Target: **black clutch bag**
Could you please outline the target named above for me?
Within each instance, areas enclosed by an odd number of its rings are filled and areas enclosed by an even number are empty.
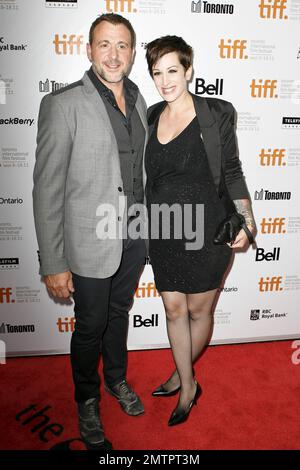
[[[248,228],[246,224],[245,219],[243,215],[235,212],[226,217],[219,225],[216,231],[214,239],[214,244],[221,245],[223,244],[232,243],[235,239],[240,230],[243,229],[246,233],[250,244],[254,243],[254,239],[252,234]]]

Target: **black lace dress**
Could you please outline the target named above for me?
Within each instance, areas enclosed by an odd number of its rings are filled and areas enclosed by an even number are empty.
[[[217,226],[226,215],[224,208],[217,194],[210,170],[204,145],[200,136],[200,129],[196,116],[187,127],[176,137],[167,144],[161,144],[157,137],[157,123],[147,145],[145,160],[147,176],[147,186],[146,190],[150,232],[149,253],[153,269],[156,286],[159,291],[176,291],[184,293],[195,293],[204,292],[219,287],[231,257],[231,248],[226,245],[218,246],[213,244],[213,239]],[[176,212],[179,208],[189,216],[180,219],[173,217],[157,217],[157,207],[164,203],[170,206],[176,204]],[[200,248],[194,249],[187,249],[186,243],[191,243],[196,241],[191,239],[192,232],[199,231],[199,227],[203,230],[204,238]],[[198,205],[204,205],[204,218],[200,214]],[[169,227],[170,233],[164,232]],[[183,236],[180,236],[180,225]],[[150,235],[156,234],[154,238]]]

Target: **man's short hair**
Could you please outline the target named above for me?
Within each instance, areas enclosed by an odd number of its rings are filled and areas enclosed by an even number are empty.
[[[104,21],[106,21],[114,25],[123,24],[129,31],[131,35],[131,49],[135,48],[136,42],[136,35],[134,30],[129,20],[118,14],[112,13],[106,13],[108,14],[103,14],[96,18],[92,24],[90,28],[89,35],[89,43],[92,44],[94,31],[97,25]]]

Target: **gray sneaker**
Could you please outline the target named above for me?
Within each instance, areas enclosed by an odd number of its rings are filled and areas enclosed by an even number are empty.
[[[86,401],[78,404],[79,428],[81,437],[84,442],[86,446],[89,450],[112,449],[111,443],[105,438],[102,424],[100,420],[99,411],[99,398],[91,398]]]
[[[118,384],[110,387],[105,383],[104,387],[107,392],[113,396],[116,397],[125,413],[132,416],[136,416],[144,413],[144,407],[140,399],[125,380],[123,380]]]

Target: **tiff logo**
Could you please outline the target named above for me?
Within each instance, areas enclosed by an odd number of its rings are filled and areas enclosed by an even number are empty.
[[[284,160],[286,155],[285,156],[286,149],[280,149],[276,148],[272,150],[267,148],[267,152],[265,149],[261,149],[261,153],[259,155],[260,161],[260,165],[263,166],[286,166],[286,162],[282,160]]]
[[[274,276],[271,278],[267,277],[265,278],[261,277],[259,282],[258,283],[259,287],[259,291],[262,292],[282,291],[284,289],[281,287],[282,277],[283,276]]]
[[[220,50],[220,57],[223,59],[248,59],[248,55],[244,54],[246,50],[247,46],[247,40],[243,40],[237,39],[233,41],[230,39],[227,40],[227,44],[225,44],[225,40],[221,38],[219,46],[218,47]]]
[[[264,234],[274,234],[278,233],[282,234],[287,232],[284,228],[285,226],[285,218],[279,218],[277,217],[273,219],[272,218],[268,218],[268,222],[267,223],[266,218],[263,218],[261,224],[261,233]]]
[[[58,34],[55,34],[55,38],[53,42],[55,46],[55,53],[58,55],[66,55],[68,54],[73,55],[74,53],[74,46],[76,47],[77,55],[81,55],[81,46],[83,46],[84,45],[83,40],[83,35],[75,36],[77,35],[71,34],[68,40],[68,36],[66,34],[62,35],[63,39],[60,39]]]
[[[58,318],[57,324],[58,328],[58,330],[60,333],[64,333],[73,332],[75,328],[75,317],[65,317],[64,320],[62,318]]]
[[[133,4],[135,0],[105,0],[106,6],[106,11],[109,13],[118,13],[129,12],[127,13],[137,12],[137,8],[133,8]],[[112,5],[114,6],[112,8],[111,4]]]
[[[12,292],[12,288],[9,287],[5,288],[1,287],[0,290],[0,304],[5,303],[13,303],[16,301],[13,299],[11,299]]]
[[[259,5],[259,13],[261,18],[266,19],[288,19],[288,16],[283,14],[286,9],[287,0],[261,0],[260,4]]]
[[[135,292],[135,297],[138,298],[157,297],[159,297],[160,296],[158,291],[157,290],[155,285],[153,282],[147,283],[147,284],[143,282],[141,286],[139,285]]]
[[[277,80],[268,80],[270,79],[265,80],[259,79],[257,84],[255,78],[254,80],[253,78],[250,86],[251,92],[251,96],[254,98],[276,98],[279,96],[275,93],[277,89]]]

